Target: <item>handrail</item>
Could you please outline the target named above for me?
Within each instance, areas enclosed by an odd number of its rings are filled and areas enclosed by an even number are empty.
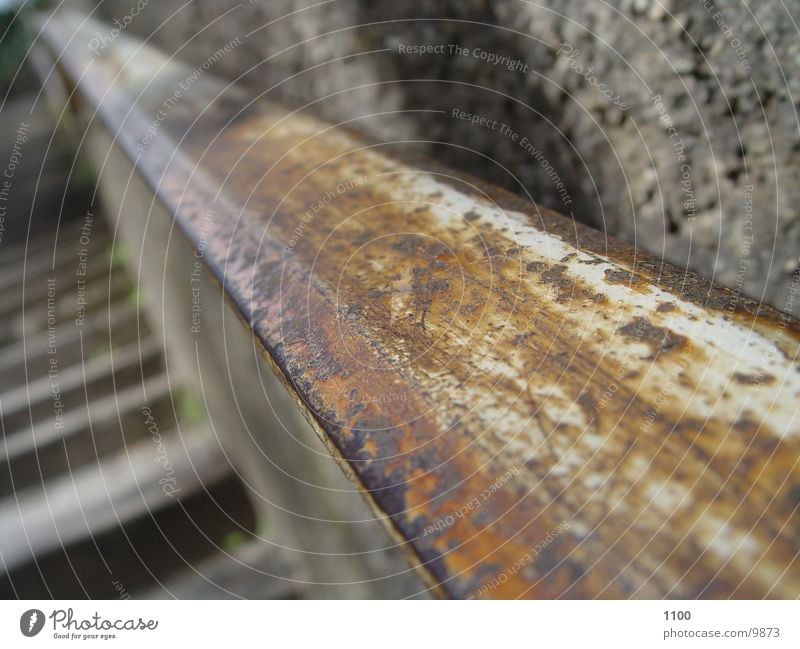
[[[122,33],[96,55],[86,46],[102,26],[66,11],[42,26],[40,37],[85,105],[99,118],[192,243],[204,268],[212,273],[332,454],[404,544],[423,576],[445,595],[456,597],[797,597],[800,593],[800,469],[798,321],[556,214],[426,159],[412,158],[402,144],[380,144],[303,112],[291,111],[169,58]]]

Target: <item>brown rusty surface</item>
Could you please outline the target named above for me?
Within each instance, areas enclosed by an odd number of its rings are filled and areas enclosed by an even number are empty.
[[[327,444],[402,538],[429,580],[453,597],[800,597],[800,458],[798,322],[552,213],[419,158],[400,147],[376,144],[303,113],[294,113],[233,89],[214,101],[220,87],[207,74],[171,111],[144,152],[136,150],[159,105],[189,70],[171,62],[153,79],[159,54],[146,50],[130,60],[136,44],[122,37],[93,62],[78,88],[195,245],[202,233],[209,240],[204,258]],[[62,55],[61,64],[69,78],[81,77],[88,63],[86,27]],[[60,52],[77,27],[66,19],[45,33],[51,48]],[[202,226],[210,210],[214,227]]]

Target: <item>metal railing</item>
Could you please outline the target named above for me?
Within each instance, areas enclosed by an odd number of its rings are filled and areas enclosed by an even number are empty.
[[[350,480],[361,490],[423,579],[441,594],[456,597],[797,597],[800,593],[798,548],[800,493],[799,322],[554,213],[413,154],[413,143],[378,143],[304,112],[288,109],[192,68],[122,34],[96,55],[86,46],[99,26],[67,12],[40,24],[41,34],[84,122],[103,124],[110,147],[123,156],[177,225],[192,251],[192,272],[212,277],[261,353]],[[198,307],[181,334],[189,340],[208,322]],[[120,200],[126,221],[146,218],[141,210]],[[187,274],[180,289],[191,306],[192,281]],[[105,148],[90,148],[89,156],[104,165]]]

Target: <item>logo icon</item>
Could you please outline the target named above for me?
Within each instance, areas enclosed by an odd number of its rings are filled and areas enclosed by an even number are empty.
[[[27,637],[32,637],[38,634],[43,628],[45,621],[44,613],[40,610],[36,609],[31,609],[22,613],[20,620],[20,629],[23,635]]]

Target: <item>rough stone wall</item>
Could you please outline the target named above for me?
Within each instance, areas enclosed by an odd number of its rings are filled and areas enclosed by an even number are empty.
[[[797,266],[800,249],[800,134],[796,104],[800,95],[799,5],[775,0],[746,3],[741,0],[600,0],[408,2],[337,0],[313,8],[316,2],[252,1],[237,6],[215,0],[195,0],[181,10],[182,0],[153,0],[126,28],[197,65],[235,37],[242,44],[214,64],[213,73],[241,81],[275,98],[297,104],[385,139],[426,140],[425,149],[450,163],[489,179],[673,261],[797,315],[800,309],[790,294],[800,283]],[[130,12],[131,0],[105,0],[97,10],[106,19],[120,19]],[[496,128],[453,117],[453,108],[486,118]],[[411,45],[444,46],[443,51],[415,55],[404,50]]]

